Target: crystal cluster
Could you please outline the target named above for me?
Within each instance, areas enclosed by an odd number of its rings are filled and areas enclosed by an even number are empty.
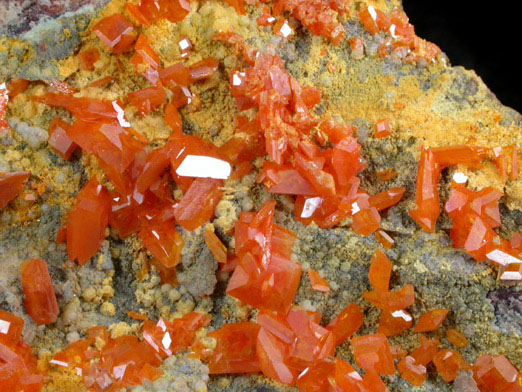
[[[145,378],[153,382],[163,374],[158,368],[161,364],[163,359],[185,349],[191,345],[198,330],[210,322],[209,316],[193,312],[188,314],[182,318],[169,321],[161,318],[158,322],[153,322],[145,318],[143,326],[143,342],[134,336],[125,335],[114,338],[110,338],[106,326],[94,327],[87,330],[87,339],[81,339],[71,344],[63,350],[55,354],[50,364],[60,368],[66,368],[74,370],[77,375],[83,378],[84,383],[90,390],[98,392],[105,391],[113,391],[141,384]]]
[[[405,57],[407,61],[416,61],[423,59],[429,62],[434,62],[441,51],[438,46],[419,37],[415,33],[414,26],[409,23],[409,19],[403,10],[394,9],[389,15],[370,5],[361,9],[358,14],[358,18],[367,32],[374,35],[380,32],[385,32],[391,38],[391,42],[382,45],[380,49],[386,49],[390,48],[393,52],[401,57]]]
[[[454,248],[463,249],[478,262],[489,260],[493,263],[500,266],[499,276],[501,280],[522,281],[522,258],[517,247],[499,237],[493,229],[501,226],[501,220],[498,203],[503,194],[490,187],[477,191],[468,190],[465,184],[467,179],[463,173],[456,172],[453,177],[450,195],[444,206],[445,211],[453,222],[450,234]],[[438,184],[442,169],[458,165],[464,165],[471,168],[480,167],[482,161],[487,158],[488,150],[484,148],[461,146],[428,149],[422,148],[418,169],[416,195],[416,209],[409,211],[410,217],[427,232],[434,232],[436,223],[440,213],[440,199],[438,189]],[[518,170],[513,158],[512,171]]]
[[[12,314],[0,309],[0,383],[2,391],[11,392],[39,392],[44,382],[44,376],[37,371],[37,360],[33,355],[31,347],[21,340],[22,332],[24,325],[24,321]]]
[[[255,121],[263,131],[262,135],[267,153],[273,162],[266,162],[258,176],[257,181],[264,184],[270,193],[296,195],[296,219],[305,224],[313,222],[324,228],[333,227],[346,218],[351,217],[353,230],[360,235],[368,235],[379,229],[380,219],[379,212],[394,205],[400,201],[405,189],[397,188],[371,197],[359,188],[360,180],[356,176],[366,168],[366,162],[360,154],[361,147],[353,136],[354,128],[341,125],[331,120],[318,121],[309,111],[320,102],[320,92],[314,88],[303,88],[285,71],[283,62],[278,56],[264,54],[257,57],[253,67],[235,71],[231,76],[231,93],[241,111],[255,107],[259,109]],[[313,128],[318,125],[320,133],[313,139],[310,135]],[[331,148],[320,148],[327,140],[332,144]]]

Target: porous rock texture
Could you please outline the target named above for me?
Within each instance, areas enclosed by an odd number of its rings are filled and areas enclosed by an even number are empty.
[[[466,360],[473,361],[482,353],[503,354],[518,368],[522,368],[522,307],[520,286],[506,286],[497,281],[489,265],[476,263],[461,251],[453,250],[447,231],[451,222],[442,216],[435,234],[424,234],[406,214],[413,205],[419,144],[429,147],[462,144],[474,137],[478,146],[522,145],[522,116],[501,104],[473,71],[443,64],[406,64],[399,59],[376,57],[378,45],[385,41],[382,34],[371,36],[353,19],[345,21],[346,38],[336,49],[300,28],[292,41],[281,40],[254,24],[260,10],[251,7],[246,16],[239,16],[223,3],[209,0],[178,25],[165,24],[151,28],[152,46],[167,56],[173,55],[176,38],[187,35],[204,56],[212,56],[224,64],[218,79],[197,87],[202,102],[199,108],[182,112],[185,132],[196,134],[222,145],[232,132],[232,118],[236,110],[227,88],[228,72],[235,66],[231,49],[207,39],[223,25],[230,25],[258,49],[276,51],[285,60],[288,72],[304,85],[315,85],[323,90],[323,100],[317,111],[337,116],[358,128],[357,134],[370,167],[361,175],[363,187],[370,195],[398,185],[407,189],[404,199],[385,214],[381,227],[393,236],[397,245],[388,253],[393,263],[392,287],[414,284],[417,300],[411,311],[415,319],[430,309],[443,306],[451,311],[445,325],[460,330],[472,344],[461,352]],[[18,133],[0,140],[0,170],[29,170],[41,180],[31,180],[29,187],[44,187],[38,204],[17,201],[0,213],[0,308],[24,315],[17,266],[26,259],[38,257],[47,260],[62,312],[55,326],[39,329],[26,316],[25,339],[36,347],[41,358],[58,350],[93,325],[108,325],[113,335],[136,332],[137,326],[125,312],[142,310],[152,320],[161,315],[182,315],[195,309],[209,311],[214,318],[209,330],[217,328],[223,323],[249,319],[253,311],[224,294],[226,283],[215,281],[216,262],[204,246],[201,233],[185,234],[186,248],[182,259],[181,286],[161,285],[158,274],[152,270],[141,281],[136,278],[148,256],[135,235],[121,241],[111,232],[100,252],[84,267],[65,266],[66,250],[53,239],[79,188],[89,176],[99,174],[95,160],[85,156],[68,163],[59,158],[42,143],[31,143],[34,133],[19,131],[22,122],[26,129],[47,129],[53,115],[68,116],[64,111],[53,109],[43,114],[33,107],[23,107],[28,99],[21,95],[9,114]],[[27,0],[22,2],[1,0],[0,15],[5,22],[0,29],[0,81],[16,77],[46,81],[67,78],[72,85],[83,86],[88,82],[66,59],[82,41],[91,43],[94,38],[81,34],[106,0],[47,2]],[[350,302],[363,306],[366,321],[360,333],[375,333],[379,313],[360,297],[370,287],[367,278],[369,262],[378,244],[373,237],[360,237],[345,226],[326,230],[299,224],[293,218],[291,201],[279,195],[275,221],[298,234],[293,256],[304,266],[321,272],[331,285],[328,294],[312,291],[305,273],[295,302],[305,308],[322,312],[327,323]],[[293,390],[258,376],[209,376],[204,364],[178,356],[164,364],[165,375],[150,386],[136,387],[135,391],[170,390],[178,373],[179,390],[201,390],[205,384],[210,391],[248,391],[269,392]],[[226,200],[220,203],[214,226],[226,245],[231,245],[230,227],[241,211],[255,210],[270,196],[262,187],[253,185],[255,174],[230,183]],[[506,239],[522,227],[522,180],[510,181],[504,186],[492,166],[468,173],[472,187],[492,186],[504,192],[501,235]],[[50,373],[53,380],[46,391],[84,390],[79,379],[67,379],[58,373]],[[418,391],[450,391],[454,387],[433,373]],[[373,124],[382,118],[388,118],[393,128],[392,138],[374,139]],[[389,340],[410,352],[418,343],[418,337],[411,330]],[[347,38],[363,37],[366,53],[362,59],[352,57]],[[157,139],[168,132],[152,120],[136,120],[136,130],[146,132],[153,127]],[[411,391],[411,386],[397,375],[385,379],[391,391]],[[473,391],[473,381],[468,374],[461,374],[455,383],[456,390]],[[394,180],[378,182],[375,173],[391,167],[399,174]],[[136,78],[119,83],[120,94],[137,89],[142,82]],[[337,349],[337,356],[354,363],[348,342]],[[451,174],[444,172],[440,186],[442,200],[446,199]],[[442,330],[429,334],[440,339],[444,348],[450,347]],[[382,0],[383,5],[391,9],[398,1]],[[99,76],[112,73],[115,66],[111,63]],[[121,1],[114,1],[113,8],[121,7]]]

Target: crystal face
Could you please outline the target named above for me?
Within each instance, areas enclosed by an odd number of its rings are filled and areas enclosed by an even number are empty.
[[[51,279],[45,261],[38,259],[35,259],[26,261],[20,265],[21,279],[24,296],[24,303],[26,311],[37,325],[51,324],[55,321],[59,313],[59,309]]]

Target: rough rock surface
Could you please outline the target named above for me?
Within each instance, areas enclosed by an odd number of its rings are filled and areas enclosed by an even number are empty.
[[[355,20],[345,21],[346,38],[364,37],[366,56],[354,59],[345,40],[337,49],[301,29],[291,42],[275,38],[270,31],[255,26],[256,10],[249,8],[250,15],[240,17],[222,2],[208,1],[178,25],[165,23],[150,28],[149,35],[157,38],[151,44],[170,63],[177,58],[175,43],[180,36],[189,37],[203,57],[211,56],[223,63],[216,78],[195,87],[201,101],[198,107],[182,111],[184,133],[199,135],[220,145],[232,134],[235,105],[228,91],[228,73],[236,63],[231,49],[208,38],[224,26],[231,26],[258,48],[278,52],[286,62],[288,71],[304,85],[314,85],[323,89],[323,100],[317,113],[329,113],[357,127],[357,134],[370,167],[361,175],[362,186],[370,195],[399,185],[408,189],[402,202],[385,213],[381,227],[393,236],[397,244],[388,253],[393,263],[392,288],[408,283],[415,285],[417,300],[412,312],[414,319],[433,307],[446,306],[451,312],[444,326],[459,329],[472,344],[460,352],[470,362],[482,353],[505,354],[515,365],[522,369],[522,308],[520,285],[508,288],[495,281],[494,272],[487,264],[477,264],[462,252],[453,250],[448,234],[449,220],[441,216],[436,234],[422,233],[406,213],[414,201],[418,147],[421,142],[429,147],[464,143],[474,137],[478,145],[522,145],[522,116],[501,105],[473,71],[437,64],[406,64],[400,60],[375,56],[384,35],[369,36]],[[78,189],[91,176],[101,176],[96,160],[84,155],[66,163],[44,145],[49,122],[55,117],[70,118],[64,111],[30,104],[28,96],[42,91],[42,85],[34,85],[28,93],[15,98],[7,116],[16,132],[1,139],[0,170],[30,169],[33,175],[27,186],[40,195],[35,205],[18,199],[0,213],[0,308],[24,315],[17,266],[28,258],[38,257],[47,260],[62,312],[56,325],[38,329],[25,315],[25,336],[44,358],[95,325],[108,325],[112,335],[137,332],[140,324],[128,317],[126,311],[141,312],[151,318],[183,315],[196,308],[212,313],[213,321],[209,329],[219,328],[222,323],[248,320],[256,312],[225,295],[226,276],[215,277],[217,263],[205,245],[201,232],[183,233],[186,244],[178,277],[182,286],[161,285],[157,271],[145,269],[147,255],[135,235],[120,241],[112,231],[98,254],[81,269],[66,261],[65,247],[53,241]],[[120,65],[102,53],[102,62],[93,76],[78,70],[76,62],[64,60],[80,44],[95,46],[97,41],[87,33],[82,33],[105,0],[52,3],[66,8],[48,8],[46,2],[0,2],[0,15],[14,15],[0,31],[0,80],[21,77],[33,80],[64,79],[78,89],[103,76],[116,75]],[[303,226],[292,218],[292,202],[286,197],[278,197],[276,222],[298,234],[293,256],[306,268],[322,272],[332,288],[328,294],[313,291],[304,275],[295,301],[304,308],[322,312],[327,323],[349,303],[358,303],[365,311],[365,323],[360,333],[374,333],[379,313],[359,296],[368,289],[368,266],[377,244],[373,236],[363,237],[354,234],[346,225],[329,230]],[[166,375],[153,384],[136,387],[134,391],[196,391],[208,384],[208,391],[249,391],[264,392],[291,391],[260,376],[210,377],[205,365],[180,355],[169,359],[163,366]],[[259,186],[253,186],[255,174],[227,184],[227,198],[218,205],[214,227],[226,244],[232,248],[231,226],[241,211],[255,210],[270,196]],[[493,186],[504,192],[501,235],[507,239],[522,226],[522,179],[502,185],[493,166],[469,173],[471,187]],[[159,144],[167,138],[169,132],[158,115],[144,119],[131,112],[127,113],[135,129]],[[447,384],[432,372],[420,391],[475,391],[469,373],[461,373],[453,385]],[[91,95],[112,99],[144,86],[143,79],[132,76],[115,82],[110,89],[91,89]],[[53,373],[53,382],[46,391],[83,390],[78,378],[71,381]],[[392,138],[374,139],[373,124],[386,116],[393,127]],[[410,351],[417,343],[417,336],[410,331],[390,340]],[[397,376],[385,378],[391,391],[411,391],[411,386]],[[399,175],[386,183],[376,180],[375,173],[392,167]],[[445,172],[440,184],[441,200],[445,200],[451,172]],[[337,348],[337,355],[354,363],[348,343]],[[446,349],[449,345],[442,330],[429,334],[438,337]],[[398,5],[398,1],[381,1],[388,8]],[[111,10],[121,8],[122,0],[113,1]]]

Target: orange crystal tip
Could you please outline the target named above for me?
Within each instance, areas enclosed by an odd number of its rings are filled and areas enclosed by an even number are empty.
[[[395,336],[400,334],[411,327],[413,322],[413,319],[409,313],[403,310],[399,310],[391,313],[386,311],[382,311],[379,322],[378,332],[383,334],[388,337]]]
[[[318,272],[315,271],[308,268],[307,273],[313,290],[328,293],[326,292],[330,292],[330,288],[327,280],[321,277]]]
[[[343,343],[351,336],[362,326],[364,318],[361,307],[355,304],[349,304],[346,308],[341,311],[340,314],[331,321],[326,328],[331,331],[332,331],[335,337],[336,345],[339,345]]]
[[[260,371],[261,369],[256,352],[256,342],[260,327],[256,324],[249,322],[234,323],[225,324],[219,329],[208,334],[207,336],[217,339],[217,344],[211,357],[208,365],[210,374],[243,373],[255,373]]]
[[[218,263],[225,264],[227,263],[227,249],[225,245],[221,241],[214,231],[207,227],[205,231],[205,242],[207,246],[211,252],[218,262]]]
[[[439,327],[448,315],[449,311],[448,309],[435,309],[426,313],[420,317],[415,327],[414,328],[414,332],[427,332],[435,330]]]
[[[384,119],[376,123],[375,128],[375,137],[378,138],[383,138],[389,136],[391,133],[391,128],[388,119]]]
[[[378,308],[389,312],[393,312],[398,310],[402,310],[414,304],[415,302],[415,297],[413,285],[406,285],[398,291],[383,291],[375,290],[361,294],[363,297],[373,305]]]
[[[457,351],[451,350],[441,350],[434,355],[433,362],[444,381],[449,382],[453,381],[457,376],[459,372],[462,367],[466,366],[465,362],[462,357]]]
[[[415,386],[419,386],[423,384],[426,379],[427,372],[426,367],[418,363],[412,356],[407,356],[398,363],[397,368],[402,378],[406,380],[411,384]]]
[[[395,369],[387,338],[384,334],[376,334],[351,338],[351,347],[352,347],[355,360],[358,366],[364,369],[371,369],[382,375],[391,375],[395,374]]]
[[[172,268],[181,262],[181,254],[184,244],[182,236],[177,232],[174,221],[164,223],[146,227],[139,232],[139,236],[141,239],[145,248],[160,262],[167,268]]]
[[[94,176],[80,191],[77,196],[74,207],[69,211],[66,227],[66,233],[67,249],[70,261],[77,260],[80,265],[85,264],[99,249],[105,237],[105,231],[108,225],[108,221],[110,206],[110,198],[105,188],[98,183]]]
[[[446,336],[449,342],[454,346],[458,348],[464,348],[469,346],[469,343],[465,336],[462,333],[455,329],[448,329],[446,332]]]
[[[385,249],[391,249],[395,243],[394,239],[387,233],[380,229],[375,232],[375,238],[378,243]]]
[[[8,203],[16,198],[21,192],[23,188],[23,183],[30,177],[30,173],[26,171],[17,171],[19,172],[0,173],[0,210],[7,206]]]
[[[478,358],[472,368],[477,385],[481,391],[493,391],[497,390],[502,391],[511,391],[509,390],[519,391],[515,388],[520,387],[520,374],[517,370],[506,357],[501,355],[493,357],[489,355],[483,355]]]
[[[77,145],[71,140],[67,134],[67,132],[70,128],[70,125],[64,121],[56,117],[51,123],[49,127],[49,133],[48,144],[52,147],[55,152],[61,156],[66,160],[69,160],[71,155],[76,149]]]
[[[210,78],[215,74],[217,70],[219,65],[218,61],[212,58],[206,58],[193,64],[189,67],[189,71],[191,76],[192,82],[194,82]]]
[[[24,321],[20,318],[10,313],[0,309],[0,344],[8,345],[9,346],[13,346],[17,344],[21,337],[24,324]]]
[[[122,53],[130,49],[136,37],[135,36],[134,29],[131,23],[120,14],[114,14],[104,18],[94,25],[92,29],[93,33],[107,46],[112,49],[113,53],[117,54]]]
[[[94,63],[100,59],[100,54],[97,48],[92,48],[83,51],[78,54],[78,61],[79,59],[81,69],[86,71],[89,70],[93,70],[94,68]]]
[[[38,325],[50,324],[55,321],[59,313],[58,304],[46,263],[40,259],[33,259],[24,262],[20,265],[21,277],[21,281],[24,294],[24,303],[26,311],[34,322]]]
[[[385,254],[381,251],[377,249],[373,258],[371,262],[368,276],[371,285],[375,290],[388,291],[389,285],[392,269],[392,264]]]

